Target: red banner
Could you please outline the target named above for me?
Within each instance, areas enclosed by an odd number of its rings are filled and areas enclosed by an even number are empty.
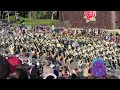
[[[96,11],[84,11],[84,18],[86,19],[86,23],[88,23],[90,21],[96,21],[96,17],[95,19],[96,15]]]

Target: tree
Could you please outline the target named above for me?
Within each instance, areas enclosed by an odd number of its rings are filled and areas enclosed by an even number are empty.
[[[28,12],[30,11],[18,11],[19,15],[25,18],[28,17]]]
[[[2,15],[2,13],[1,15],[2,11],[0,11],[0,19]]]
[[[12,16],[10,15],[15,15],[17,18],[17,14],[18,12],[20,17],[21,16],[25,18],[30,17],[30,12],[31,14],[31,18],[34,19],[52,19],[52,20],[57,17],[57,11],[10,11],[9,15]],[[5,11],[0,11],[0,16],[3,20],[7,15],[7,12]]]
[[[0,15],[1,13],[0,17],[3,19],[8,16],[8,12],[10,15],[11,11],[0,11]]]
[[[18,11],[14,11],[15,16],[15,20],[18,21],[20,21],[19,13],[16,12]]]
[[[45,19],[46,12],[44,11],[37,11],[36,18],[39,19]]]
[[[55,18],[53,18],[55,13],[57,13],[57,11],[46,11],[46,15],[49,15],[47,16],[53,20]]]
[[[28,15],[31,19],[37,19],[37,12],[39,11],[30,11],[29,10]]]
[[[5,17],[8,17],[8,22],[10,22],[9,16],[11,12],[12,11],[4,11],[5,15]]]

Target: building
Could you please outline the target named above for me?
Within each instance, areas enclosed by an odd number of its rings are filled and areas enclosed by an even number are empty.
[[[73,28],[74,27],[86,27],[84,26],[91,27],[99,28],[110,29],[119,29],[120,27],[120,11],[95,11],[94,20],[95,18],[95,20],[86,22],[86,18],[84,17],[90,17],[91,14],[92,13],[87,11],[87,14],[85,14],[85,11],[59,11],[59,20],[62,21],[69,21]]]

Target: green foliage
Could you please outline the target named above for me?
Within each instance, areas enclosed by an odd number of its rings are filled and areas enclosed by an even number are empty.
[[[26,22],[23,22],[27,25],[49,25],[50,26],[55,24],[59,21],[58,20],[44,19],[34,19],[30,20],[30,18],[28,18],[20,17],[20,21],[24,20]],[[10,16],[10,20],[12,21],[15,20],[15,16]],[[22,23],[19,22],[17,22],[13,24],[17,25],[20,25]],[[6,19],[7,21],[7,18]]]
[[[58,12],[56,11],[11,11],[9,15],[11,16],[15,15],[15,12],[19,13],[19,16],[25,18],[38,19],[57,19],[58,18],[57,15]],[[30,15],[30,13],[31,13],[31,14]],[[1,16],[2,16],[2,15],[1,14]],[[5,18],[6,18],[6,17],[5,16]]]
[[[55,11],[31,11],[28,13],[32,13],[31,14],[32,19],[50,19],[54,18],[55,15],[57,18],[57,12]]]
[[[36,19],[45,19],[45,16],[46,12],[44,11],[37,11],[36,14]]]
[[[58,22],[58,20],[54,20],[46,19],[37,19],[30,22],[30,21],[25,22],[26,25],[49,25],[50,26]]]
[[[25,18],[28,17],[28,12],[30,11],[18,11],[19,15]]]

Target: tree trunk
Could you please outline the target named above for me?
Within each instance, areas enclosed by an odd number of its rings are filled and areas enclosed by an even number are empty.
[[[15,20],[17,20],[17,11],[15,11]]]
[[[53,18],[54,14],[52,12],[51,16],[51,20],[53,20]]]
[[[0,19],[2,19],[2,14],[0,14]]]
[[[2,10],[1,12],[1,19],[3,19],[3,14],[4,14]]]

